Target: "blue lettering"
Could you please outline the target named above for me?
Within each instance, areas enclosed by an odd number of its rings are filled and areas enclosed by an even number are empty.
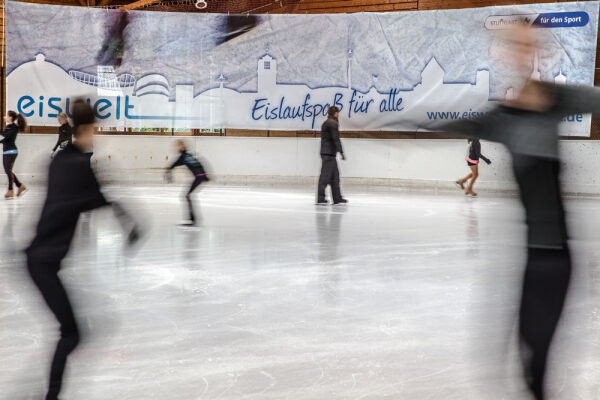
[[[62,109],[61,107],[54,104],[53,103],[58,101],[59,103],[62,99],[58,97],[50,97],[48,101],[48,106],[55,111],[57,112],[55,113],[49,113],[47,117],[54,118],[58,117],[58,114],[62,113]]]
[[[105,119],[110,118],[111,114],[109,111],[107,114],[103,115],[101,113],[112,106],[112,102],[107,99],[99,99],[94,105],[94,111],[96,115],[99,119]]]
[[[39,111],[39,117],[43,117],[43,110],[44,102],[43,104],[44,96],[40,96]]]
[[[18,100],[17,107],[18,112],[26,117],[30,117],[34,114],[34,110],[28,111],[25,110],[30,107],[35,103],[34,99],[30,96],[23,96]],[[23,103],[26,102],[25,104]]]
[[[129,110],[134,108],[134,106],[129,104],[129,95],[125,96],[125,110],[124,115],[125,113],[125,118],[130,119],[135,119],[135,116],[131,116],[129,113]]]
[[[256,115],[255,113],[266,106],[262,105],[259,106],[259,104],[267,100],[266,98],[256,99],[252,112],[252,116],[253,120],[259,120],[263,117],[261,115],[257,116]]]

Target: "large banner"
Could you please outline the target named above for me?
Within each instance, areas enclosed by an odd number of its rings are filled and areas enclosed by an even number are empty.
[[[512,72],[506,67],[499,32],[522,20],[534,25],[542,38],[542,45],[531,61],[531,73],[534,78],[561,83],[593,85],[599,3],[595,2],[558,3],[441,11],[307,15],[283,15],[235,16],[195,13],[127,12],[80,7],[49,6],[9,1],[6,7],[7,79],[7,107],[26,115],[32,125],[57,125],[56,115],[68,109],[73,97],[85,97],[93,105],[102,126],[125,128],[232,128],[284,130],[318,130],[330,105],[341,107],[340,121],[342,130],[410,130],[438,121],[473,118],[514,93]],[[589,136],[591,116],[575,115],[564,119],[563,134]]]

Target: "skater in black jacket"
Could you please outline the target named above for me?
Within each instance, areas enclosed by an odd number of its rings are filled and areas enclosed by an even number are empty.
[[[67,145],[52,161],[49,170],[47,195],[33,241],[26,250],[28,270],[33,281],[41,293],[46,303],[60,324],[60,338],[57,344],[51,366],[49,385],[46,400],[57,400],[61,389],[63,374],[68,356],[79,343],[79,332],[71,304],[58,274],[61,266],[61,262],[68,252],[74,236],[80,213],[108,205],[112,205],[123,226],[128,226],[127,244],[132,244],[138,240],[139,234],[136,225],[118,204],[108,202],[103,195],[90,164],[90,160],[86,153],[92,143],[95,117],[92,108],[83,100],[77,100],[73,105],[73,114],[75,143]]]
[[[172,179],[171,172],[175,167],[185,165],[194,176],[194,180],[192,183],[185,196],[188,207],[189,215],[189,220],[181,224],[183,226],[195,226],[197,221],[192,202],[191,195],[194,191],[201,183],[209,181],[207,174],[202,165],[198,160],[198,159],[188,152],[185,144],[183,140],[178,140],[176,143],[177,149],[180,155],[176,161],[172,165],[167,168],[166,175],[167,181],[171,183]]]

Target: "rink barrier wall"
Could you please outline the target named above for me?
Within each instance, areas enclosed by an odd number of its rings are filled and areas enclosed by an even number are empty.
[[[466,140],[389,139],[343,139],[347,161],[338,161],[343,185],[360,185],[392,190],[456,190],[453,182],[469,173],[465,159],[467,148]],[[319,138],[201,137],[189,137],[184,139],[191,151],[198,155],[216,185],[314,187],[320,170]],[[126,136],[98,135],[95,139],[93,162],[100,180],[106,183],[151,184],[162,184],[165,167],[176,159],[174,143],[180,137],[148,136]],[[561,157],[568,162],[563,164],[563,177],[564,191],[569,194],[600,195],[600,141],[578,140],[561,141]],[[43,134],[21,134],[16,141],[20,151],[14,170],[24,182],[45,182],[51,151],[58,136]],[[495,143],[482,142],[482,153],[492,160],[492,165],[481,164],[477,189],[514,192],[516,188],[513,177],[509,155],[504,147]],[[191,177],[186,168],[177,168],[176,181],[183,183]]]

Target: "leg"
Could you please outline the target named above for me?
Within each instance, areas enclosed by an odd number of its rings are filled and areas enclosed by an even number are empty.
[[[76,347],[79,342],[79,333],[70,302],[63,286],[57,274],[59,269],[59,263],[55,264],[46,262],[39,262],[28,259],[28,269],[32,279],[40,291],[46,303],[57,319],[60,324],[60,338],[57,345],[51,367],[49,387],[46,400],[56,400],[61,389],[63,375],[68,356]]]
[[[4,170],[7,176],[8,182],[8,191],[13,190],[13,184],[12,163],[12,155],[8,154],[4,154],[3,157],[3,164]]]
[[[520,353],[526,379],[531,391],[537,400],[545,399],[543,388],[549,349],[558,323],[561,315],[567,292],[571,273],[571,263],[568,249],[562,250],[532,249],[528,250],[528,259],[524,279],[519,318],[519,328],[521,349]]]
[[[462,186],[465,183],[474,176],[472,175],[474,174],[470,173],[468,175],[461,179],[457,180],[457,183]]]
[[[13,182],[19,188],[21,187],[21,183],[13,172],[14,164],[17,158],[17,154],[8,154],[4,156],[4,168],[8,178],[9,182],[9,190],[13,190]]]
[[[194,190],[200,185],[201,181],[199,177],[196,177],[186,195],[186,200],[187,200],[190,219],[191,221],[195,223],[196,221],[193,209],[193,204],[191,199],[191,195]]]
[[[332,161],[332,169],[331,182],[330,184],[332,192],[332,195],[334,203],[340,202],[343,199],[340,188],[340,180],[339,171],[336,159],[335,160],[335,156]]]
[[[472,165],[473,166],[470,166],[471,171],[472,171],[470,175],[471,177],[471,181],[470,179],[469,185],[466,190],[466,193],[474,193],[473,190],[473,188],[474,184],[478,177],[478,165]]]
[[[331,164],[332,156],[321,156],[322,160],[322,166],[320,175],[319,179],[317,197],[317,202],[326,202],[325,194],[325,190],[327,185],[331,183],[331,176],[332,172],[331,168]],[[335,161],[335,159],[332,160]]]

